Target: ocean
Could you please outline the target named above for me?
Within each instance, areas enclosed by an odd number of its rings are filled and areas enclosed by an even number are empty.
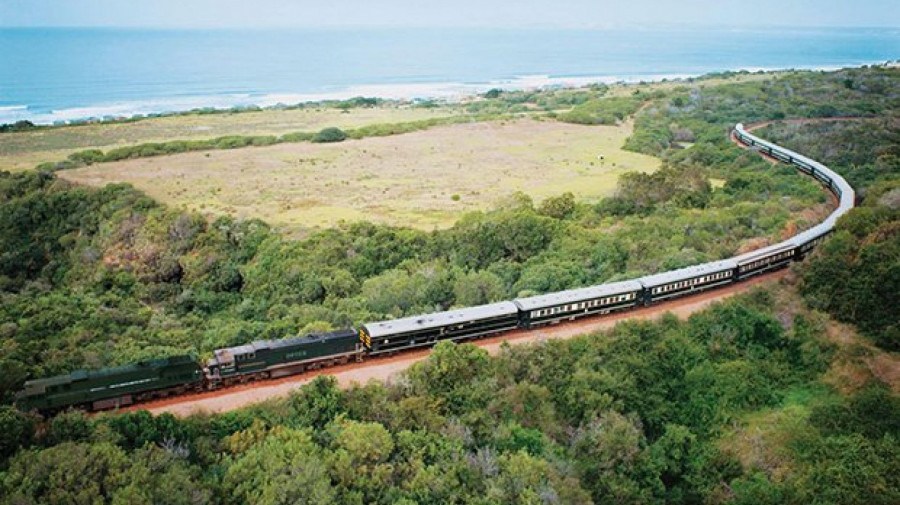
[[[493,29],[152,30],[144,29],[0,29],[0,124],[23,120],[43,123],[188,110],[201,107],[266,106],[354,96],[377,96],[387,98],[453,98],[497,87],[508,89],[601,82],[653,80],[696,75],[717,71],[801,68],[828,69],[900,59],[900,29],[652,29],[636,28],[603,30]]]

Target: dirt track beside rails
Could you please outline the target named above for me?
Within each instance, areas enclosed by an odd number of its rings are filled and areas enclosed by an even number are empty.
[[[147,410],[153,414],[170,413],[182,417],[197,413],[218,413],[230,411],[263,401],[286,396],[292,391],[309,382],[318,375],[333,375],[342,388],[365,383],[372,380],[389,381],[413,364],[426,358],[431,350],[423,349],[389,357],[373,358],[361,363],[353,363],[279,379],[243,385],[222,390],[182,396],[144,403],[127,408],[122,411]],[[630,319],[653,320],[669,312],[683,319],[729,297],[746,292],[759,285],[778,282],[789,273],[785,269],[759,276],[754,279],[696,295],[630,311],[572,321],[533,330],[515,330],[494,337],[472,341],[476,345],[487,350],[492,355],[497,354],[504,342],[513,345],[527,344],[553,339],[566,339],[611,328],[619,322]]]

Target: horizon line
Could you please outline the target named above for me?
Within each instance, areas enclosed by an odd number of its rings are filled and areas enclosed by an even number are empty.
[[[401,24],[335,23],[286,25],[280,24],[250,26],[232,25],[152,25],[74,24],[70,25],[62,24],[0,25],[0,30],[9,29],[142,29],[163,31],[168,30],[276,30],[309,29],[426,29],[444,28],[451,29],[502,29],[569,30],[662,29],[676,30],[681,29],[711,28],[722,30],[762,31],[788,28],[805,30],[828,29],[851,30],[862,30],[871,29],[900,31],[900,26],[892,25],[843,25],[771,24],[767,25],[753,24],[727,24],[692,22],[690,23],[624,23],[587,25],[525,24],[494,25],[486,24]]]

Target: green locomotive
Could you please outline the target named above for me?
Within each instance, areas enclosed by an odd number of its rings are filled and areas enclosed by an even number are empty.
[[[22,391],[17,395],[16,402],[20,409],[50,412],[73,406],[96,410],[113,408],[152,398],[182,393],[189,390],[202,390],[204,386],[203,372],[194,355],[184,355],[160,359],[150,360],[124,366],[93,371],[77,370],[68,374],[41,379],[27,381]]]
[[[325,366],[361,360],[365,350],[356,331],[348,329],[321,334],[311,334],[296,338],[278,340],[256,341],[249,344],[220,349],[214,351],[214,357],[209,360],[205,372],[211,388],[259,379],[282,377]]]

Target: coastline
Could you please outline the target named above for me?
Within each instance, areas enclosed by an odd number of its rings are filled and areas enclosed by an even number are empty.
[[[428,101],[433,100],[451,103],[462,101],[496,88],[508,91],[537,90],[557,88],[568,89],[597,84],[628,84],[686,80],[718,73],[750,73],[796,71],[830,71],[868,65],[891,65],[890,61],[873,62],[849,62],[845,64],[782,68],[756,67],[698,73],[669,73],[575,76],[525,75],[482,82],[439,82],[360,84],[332,90],[311,92],[251,94],[246,93],[217,95],[149,98],[143,100],[107,103],[45,111],[32,111],[27,104],[0,105],[0,124],[11,124],[22,120],[41,126],[77,124],[86,122],[113,121],[182,114],[200,110],[227,111],[233,109],[252,108],[273,109],[365,97],[402,102]]]

